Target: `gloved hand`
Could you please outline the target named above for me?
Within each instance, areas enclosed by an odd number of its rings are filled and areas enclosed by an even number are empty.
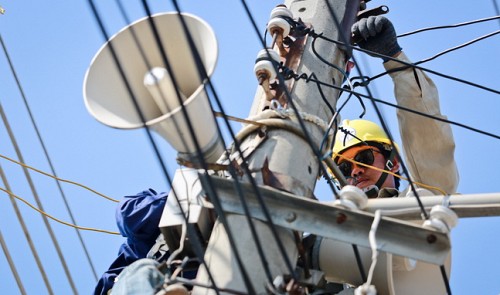
[[[391,22],[384,16],[379,15],[377,16],[369,16],[368,18],[364,18],[354,23],[351,29],[353,36],[360,36],[362,40],[357,43],[360,48],[391,57],[393,56],[402,50],[398,43],[395,30]],[[384,62],[389,59],[383,58]]]

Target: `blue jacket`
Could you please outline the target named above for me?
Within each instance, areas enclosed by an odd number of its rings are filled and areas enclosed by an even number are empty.
[[[122,244],[118,252],[118,256],[99,280],[94,292],[95,295],[102,295],[107,294],[108,290],[112,288],[114,280],[125,267],[137,260],[141,258],[145,258],[160,233],[158,226],[168,194],[166,193],[158,193],[152,189],[150,189],[133,196],[125,196],[117,208],[116,213],[116,220],[121,235],[127,238],[126,242]]]

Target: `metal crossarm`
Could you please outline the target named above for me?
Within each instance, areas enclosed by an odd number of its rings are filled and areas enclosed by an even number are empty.
[[[310,233],[344,242],[361,246],[369,247],[368,234],[374,217],[372,213],[350,210],[304,198],[269,187],[258,187],[271,214],[273,224],[287,228]],[[377,232],[378,250],[439,265],[443,264],[451,249],[449,235],[437,231],[427,229],[412,223],[382,216]],[[203,187],[207,185],[207,176],[217,189],[216,193],[220,199],[224,212],[231,213],[244,214],[243,208],[237,195],[233,180],[210,176],[200,175]],[[266,221],[256,197],[255,193],[249,184],[241,183],[250,212],[252,217],[259,220]]]

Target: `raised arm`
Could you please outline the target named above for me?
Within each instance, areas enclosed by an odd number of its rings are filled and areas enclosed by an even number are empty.
[[[397,113],[406,163],[414,181],[437,187],[449,194],[455,193],[457,188],[459,178],[454,156],[455,145],[452,132],[449,124],[398,109]],[[431,79],[420,70],[412,68],[401,70],[390,73],[394,83],[395,95],[398,105],[437,117],[447,119],[441,113],[437,88]],[[354,23],[352,30],[353,34],[360,36],[362,40],[357,43],[362,48],[382,55],[386,70],[391,70],[405,66],[404,64],[388,59],[387,55],[410,64],[411,62],[403,52],[397,41],[396,33],[392,24],[388,19],[382,16],[371,16]],[[439,190],[433,192],[440,194]]]

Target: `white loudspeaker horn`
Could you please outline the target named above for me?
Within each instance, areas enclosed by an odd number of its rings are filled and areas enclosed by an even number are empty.
[[[148,18],[143,18],[124,28],[110,39],[98,52],[93,59],[85,77],[84,86],[84,100],[87,110],[101,123],[118,129],[133,129],[147,126],[161,135],[178,151],[180,156],[192,160],[196,160],[196,149],[178,98],[182,100],[205,160],[209,162],[215,162],[223,152],[224,148],[217,132],[216,125],[205,88],[206,80],[202,80],[178,13],[162,13],[151,16],[161,41],[161,48],[153,33]],[[216,64],[218,52],[216,36],[210,26],[200,18],[189,14],[181,14],[188,28],[208,77],[212,74]],[[178,94],[166,69],[160,47],[165,53],[178,86]],[[130,88],[128,88],[113,57],[111,47],[114,51]],[[143,124],[131,95],[130,89],[145,119]]]
[[[375,269],[373,275],[372,283],[376,286],[377,294],[386,295],[419,295],[423,294],[442,295],[447,294],[439,266],[432,264],[382,252],[379,252]],[[324,272],[326,280],[330,282],[345,283],[356,286],[366,283],[362,279],[356,260],[352,245],[330,239],[323,238],[316,245],[313,254],[313,266],[317,267]],[[366,275],[371,264],[371,249],[358,246],[360,256]],[[446,272],[449,277],[451,266],[451,254],[445,262],[445,266]]]

